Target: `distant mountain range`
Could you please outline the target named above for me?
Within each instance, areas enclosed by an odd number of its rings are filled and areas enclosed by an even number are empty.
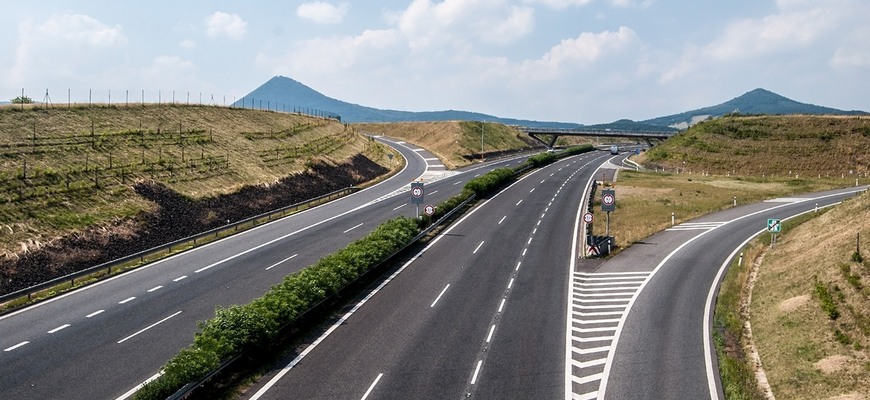
[[[480,113],[454,110],[422,112],[415,112],[378,109],[350,103],[328,97],[297,81],[287,77],[276,76],[233,104],[237,107],[270,109],[281,111],[293,111],[326,116],[339,116],[343,122],[390,122],[463,120],[495,122],[510,125],[556,128],[577,128],[581,127],[605,129],[634,130],[669,130],[682,129],[708,118],[716,117],[735,112],[743,114],[826,114],[849,115],[870,115],[862,111],[847,111],[797,102],[763,89],[756,89],[718,105],[638,122],[625,119],[606,124],[586,125],[575,123],[524,120],[499,117]]]

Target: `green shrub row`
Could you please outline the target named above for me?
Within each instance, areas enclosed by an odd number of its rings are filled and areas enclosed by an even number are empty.
[[[134,399],[164,399],[189,382],[197,381],[216,369],[224,361],[244,352],[265,350],[276,340],[279,332],[283,327],[294,322],[301,314],[355,280],[362,274],[410,242],[419,231],[416,222],[411,218],[399,217],[383,223],[367,236],[350,244],[345,248],[321,259],[313,265],[286,277],[261,297],[245,305],[217,309],[213,318],[199,324],[200,332],[196,334],[193,344],[182,350],[163,367],[164,374],[144,387],[136,393]]]
[[[585,144],[583,145],[579,145],[570,147],[565,150],[562,154],[563,157],[580,154],[593,151],[595,150],[594,146],[590,144]]]
[[[542,167],[546,165],[550,164],[556,161],[558,159],[554,153],[540,153],[535,155],[528,158],[526,163],[534,167]]]
[[[501,187],[512,179],[513,179],[515,171],[510,168],[498,168],[468,181],[464,187],[464,191],[474,193],[479,196],[483,195],[497,188]]]

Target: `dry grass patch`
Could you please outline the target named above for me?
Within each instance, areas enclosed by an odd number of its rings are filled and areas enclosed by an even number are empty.
[[[855,262],[851,258],[856,246],[856,234],[861,231],[864,253],[870,246],[870,194],[865,193],[858,198],[848,201],[819,217],[786,232],[776,246],[769,250],[755,286],[751,317],[755,340],[775,395],[780,398],[797,399],[821,399],[836,393],[855,393],[861,398],[870,398],[870,365],[866,348],[870,343],[870,275],[870,264]],[[805,306],[794,305],[805,301]]]
[[[269,185],[288,175],[304,171],[315,162],[338,163],[361,153],[383,166],[390,166],[386,149],[337,121],[292,114],[206,106],[153,105],[116,106],[29,108],[0,107],[0,233],[0,253],[12,256],[23,248],[31,249],[66,233],[78,231],[90,226],[109,224],[153,209],[154,205],[132,192],[133,183],[142,180],[154,180],[188,197],[195,199],[231,193],[246,185]]]
[[[484,152],[502,151],[507,150],[529,148],[536,145],[526,134],[512,127],[496,123],[485,123],[469,121],[440,121],[432,122],[361,123],[352,125],[357,131],[399,138],[425,148],[434,153],[450,169],[470,165],[473,161],[469,160],[467,156],[479,154],[481,150],[481,133],[483,133]]]
[[[756,202],[772,198],[849,186],[850,180],[837,179],[742,178],[738,177],[706,176],[695,174],[676,174],[646,171],[622,170],[619,175],[619,181],[615,183],[617,210],[611,214],[611,233],[615,238],[617,247],[625,247],[671,226],[671,213],[675,214],[676,224],[733,206],[733,197],[737,197],[738,205]],[[597,218],[593,228],[596,235],[604,235],[605,227],[603,215]],[[600,213],[600,194],[595,201],[595,211]]]
[[[841,177],[870,177],[870,117],[856,116],[827,116],[786,115],[782,116],[736,116],[719,118],[696,125],[652,149],[641,158],[647,165],[696,172],[706,171],[717,174],[734,174],[744,176],[758,176]]]

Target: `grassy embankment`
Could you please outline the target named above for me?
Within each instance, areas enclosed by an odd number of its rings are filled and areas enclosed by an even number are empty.
[[[755,370],[744,349],[747,342],[740,307],[748,292],[749,268],[755,260],[762,263],[751,303],[753,334],[774,393],[781,398],[822,398],[843,394],[856,398],[868,398],[865,382],[870,381],[870,364],[865,350],[870,336],[868,289],[865,282],[870,276],[866,252],[853,258],[858,231],[870,236],[870,201],[866,195],[826,213],[810,214],[785,223],[786,232],[775,249],[765,255],[770,236],[764,235],[746,247],[743,267],[732,266],[723,283],[717,303],[714,334],[727,398],[762,398],[755,381]],[[675,212],[678,222],[731,206],[734,195],[740,203],[828,188],[866,184],[870,157],[870,118],[846,117],[781,116],[724,118],[700,124],[638,158],[650,166],[684,173],[621,172],[617,188],[618,210],[610,224],[619,244],[631,243],[670,225],[670,213]],[[804,225],[799,223],[824,215]],[[862,247],[867,248],[867,239],[862,239]]]
[[[486,123],[470,121],[447,121],[445,122],[413,122],[369,124],[353,124],[358,131],[367,132],[401,139],[422,146],[435,154],[449,168],[456,168],[472,164],[475,160],[469,160],[468,156],[481,154],[481,131],[483,135],[483,148],[485,153],[508,150],[529,148],[540,145],[524,133],[514,128],[499,123]]]
[[[58,236],[86,228],[105,224],[153,209],[154,204],[135,194],[131,188],[133,181],[151,178],[192,199],[230,193],[245,185],[270,184],[285,176],[302,171],[316,161],[336,163],[361,153],[384,166],[390,165],[384,148],[369,141],[336,121],[291,114],[206,106],[138,105],[127,107],[112,106],[37,108],[0,108],[0,243],[0,251],[8,257],[18,252],[36,248]]]

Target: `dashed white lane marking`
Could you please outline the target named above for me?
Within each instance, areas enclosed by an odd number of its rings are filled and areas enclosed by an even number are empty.
[[[481,241],[479,245],[477,246],[473,252],[473,254],[476,254],[477,252],[482,246],[485,242],[486,241]]]
[[[403,204],[397,207],[393,208],[393,211],[395,211],[407,205],[408,204]]]
[[[149,293],[153,292],[160,289],[164,287],[165,286],[160,285],[158,286],[157,286],[146,291]]]
[[[86,318],[90,318],[100,314],[106,311],[103,309],[96,311],[91,313],[91,314],[86,315]]]
[[[117,303],[120,304],[124,304],[133,300],[137,298],[134,296],[133,296],[119,302]]]
[[[148,326],[118,341],[117,343],[120,344],[146,331],[182,313],[182,311],[179,311],[167,317]]]
[[[566,398],[575,399],[596,399],[598,395],[607,357],[611,349],[619,322],[626,311],[629,302],[649,276],[651,272],[637,272],[591,273],[573,272],[572,277],[569,316],[569,345],[570,375],[567,384],[572,392],[566,394]]]
[[[379,373],[377,377],[376,378],[362,397],[361,400],[366,400],[380,380],[383,376],[383,373]]]
[[[523,200],[522,199],[520,200],[516,203],[516,206],[519,206],[522,202]]]
[[[458,185],[462,183],[462,181],[458,181],[454,183],[453,186]]]
[[[665,231],[675,231],[698,230],[709,230],[717,228],[727,223],[728,222],[686,222],[667,229]]]
[[[504,216],[499,220],[498,224],[500,225],[506,218],[506,216]]]
[[[52,334],[60,331],[72,325],[68,324],[64,324],[47,332],[48,334]]]
[[[174,282],[178,282],[182,280],[187,278],[189,276],[185,275],[174,279],[173,280]]]
[[[445,287],[439,294],[430,306],[430,308],[434,308],[434,307],[447,290],[450,286],[450,284],[447,284]]]
[[[482,362],[484,360],[479,360],[476,367],[470,383],[472,385],[476,384],[476,381],[481,368]]]
[[[433,195],[437,193],[438,192],[440,191],[438,190],[437,190],[430,192],[429,195]]]
[[[281,264],[294,258],[298,256],[298,252],[297,254],[294,254],[266,268],[266,270],[269,270]]]
[[[363,225],[363,223],[361,223],[348,229],[343,232],[343,233],[347,233]]]
[[[19,348],[30,343],[29,341],[24,341],[8,348],[4,349],[4,352],[9,352]]]
[[[486,343],[490,343],[496,326],[494,323],[491,327],[489,332],[487,336]]]

